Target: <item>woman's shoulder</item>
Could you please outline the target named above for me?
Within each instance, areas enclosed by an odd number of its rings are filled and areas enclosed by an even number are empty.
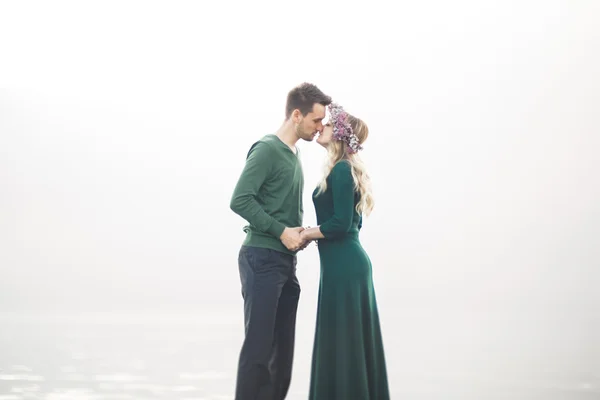
[[[351,173],[352,168],[350,164],[347,160],[340,160],[333,166],[332,171],[334,173],[343,173],[341,174]]]
[[[347,181],[353,180],[352,173],[352,167],[349,162],[345,160],[340,160],[342,161],[337,162],[332,169],[330,174],[330,178],[334,179],[339,182],[340,180],[344,181],[349,180]]]

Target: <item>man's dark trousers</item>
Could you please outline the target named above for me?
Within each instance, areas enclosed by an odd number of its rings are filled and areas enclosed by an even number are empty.
[[[294,352],[296,315],[300,292],[300,287],[296,275],[296,256],[265,248],[242,246],[238,260],[244,306],[245,328],[245,339],[240,353],[236,387],[236,400],[281,400],[285,398],[290,385]]]

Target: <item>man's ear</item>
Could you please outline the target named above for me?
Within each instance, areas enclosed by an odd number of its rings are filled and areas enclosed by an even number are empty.
[[[295,109],[292,113],[292,121],[297,124],[301,122],[303,118],[301,111],[299,109]]]

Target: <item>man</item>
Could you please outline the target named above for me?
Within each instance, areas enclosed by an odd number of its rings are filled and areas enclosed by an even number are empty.
[[[230,209],[250,223],[244,228],[246,236],[240,251],[238,261],[244,302],[245,338],[240,354],[236,387],[236,400],[278,400],[286,398],[291,379],[294,348],[296,314],[300,291],[300,287],[296,275],[296,253],[307,245],[301,240],[303,210],[302,197],[304,182],[302,168],[296,144],[298,140],[312,141],[317,133],[323,130],[322,121],[326,114],[326,107],[332,100],[313,84],[303,83],[288,93],[284,122],[275,134],[267,135],[252,145],[231,199]]]

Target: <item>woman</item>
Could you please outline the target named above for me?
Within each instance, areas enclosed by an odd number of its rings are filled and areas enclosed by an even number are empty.
[[[371,261],[359,242],[359,233],[362,223],[362,213],[368,215],[374,206],[369,178],[357,153],[368,136],[368,128],[364,122],[348,114],[338,105],[334,103],[329,106],[330,118],[317,142],[327,149],[328,160],[324,178],[313,194],[318,226],[304,230],[301,234],[306,241],[317,240],[321,264],[321,274],[315,339],[313,354],[309,400],[388,400],[389,394],[386,367],[375,294],[372,279]]]

